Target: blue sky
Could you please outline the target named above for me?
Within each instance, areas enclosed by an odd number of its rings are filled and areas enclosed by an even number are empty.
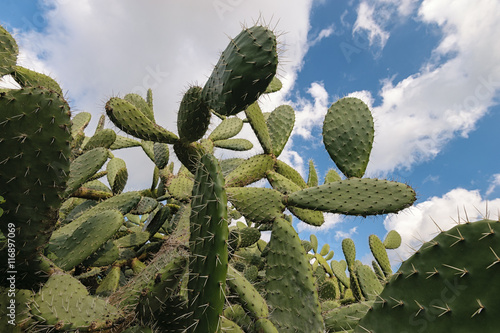
[[[334,1],[330,0],[260,1],[230,0],[166,2],[145,1],[93,0],[74,2],[63,0],[30,1],[1,0],[0,23],[15,35],[21,49],[20,64],[53,76],[60,82],[74,111],[89,111],[94,117],[89,129],[90,134],[109,97],[130,92],[144,93],[147,88],[153,88],[158,123],[175,132],[176,111],[183,93],[190,84],[203,84],[228,41],[227,36],[235,36],[243,23],[250,25],[259,18],[276,29],[280,36],[282,53],[279,74],[284,84],[283,91],[261,101],[263,110],[271,110],[282,104],[291,104],[297,112],[296,127],[289,143],[281,157],[307,176],[307,160],[314,159],[321,178],[334,165],[322,145],[321,126],[327,108],[340,97],[352,95],[363,99],[372,109],[376,126],[375,143],[366,176],[392,179],[408,183],[416,189],[419,198],[414,207],[395,215],[364,218],[345,218],[329,214],[323,228],[315,229],[295,223],[302,239],[307,239],[312,231],[319,238],[320,244],[329,243],[338,261],[342,258],[340,243],[343,237],[353,237],[358,249],[358,258],[369,263],[368,234],[377,234],[382,239],[389,229],[397,229],[403,236],[405,246],[391,254],[395,265],[423,240],[429,240],[437,229],[433,220],[443,229],[451,227],[459,218],[476,219],[488,212],[496,220],[500,207],[500,159],[497,129],[500,122],[500,46],[497,41],[500,31],[500,3],[496,0],[403,0],[366,0]],[[152,166],[140,150],[133,150],[117,154],[126,160],[130,173],[128,190],[149,186]],[[257,142],[248,128],[240,135]]]

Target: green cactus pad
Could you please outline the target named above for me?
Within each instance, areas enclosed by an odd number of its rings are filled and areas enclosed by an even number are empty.
[[[15,70],[13,74],[13,79],[22,87],[43,87],[48,89],[54,91],[63,97],[63,92],[60,86],[55,80],[48,76],[28,69],[20,66],[15,66]]]
[[[313,252],[316,253],[317,253],[318,247],[318,241],[317,237],[313,234],[311,234],[310,237],[310,241],[312,248]]]
[[[383,243],[386,249],[398,249],[401,244],[402,240],[400,235],[397,231],[393,230],[392,230],[390,231],[389,231],[384,240]]]
[[[360,265],[356,271],[359,282],[360,287],[362,291],[364,297],[368,300],[375,300],[378,295],[383,291],[383,287],[373,270],[369,266],[365,265]]]
[[[170,207],[166,206],[162,206],[157,208],[154,212],[149,215],[145,223],[145,229],[152,237],[166,222],[167,224],[172,217],[172,213]],[[170,229],[165,231],[171,231]]]
[[[324,326],[317,293],[311,268],[299,238],[291,223],[279,217],[274,222],[267,256],[266,277],[268,281],[266,285],[267,294],[266,299],[270,309],[270,319],[280,332],[324,332]]]
[[[318,291],[320,299],[325,300],[334,300],[339,298],[340,297],[340,293],[338,285],[336,279],[329,279],[324,282],[320,286]]]
[[[126,184],[128,178],[128,174],[125,162],[121,159],[116,157],[111,159],[108,163],[106,168],[107,174],[107,179],[112,189],[113,193],[118,194],[122,192]]]
[[[131,138],[126,137],[118,135],[117,135],[115,140],[113,144],[110,147],[110,149],[115,150],[126,148],[136,147],[141,146],[141,142],[138,141]]]
[[[276,172],[271,170],[272,171],[267,172],[267,178],[271,184],[273,188],[279,191],[285,195],[301,190],[300,186],[296,184],[292,181],[287,178]],[[288,207],[291,213],[302,221],[308,224],[315,226],[321,226],[324,222],[324,214],[320,211],[316,211],[294,207]]]
[[[191,196],[194,184],[194,180],[183,176],[179,176],[174,178],[173,178],[167,188],[169,192],[175,199],[180,200],[188,200]]]
[[[324,120],[323,131],[323,141],[326,149],[341,172],[349,178],[354,177],[362,177],[366,169],[371,151],[374,137],[374,128],[373,119],[370,111],[364,102],[356,98],[350,97],[345,97],[335,103],[329,108]]]
[[[250,282],[244,277],[234,268],[230,265],[228,269],[227,279],[227,283],[232,292],[240,301],[242,305],[248,312],[253,318],[267,318],[269,314],[267,303],[264,299]]]
[[[242,159],[243,158],[231,158],[229,159],[225,159],[220,161],[221,166],[224,177],[225,177],[230,173],[237,167],[246,160]]]
[[[102,129],[94,134],[85,144],[82,148],[84,151],[88,151],[98,147],[110,148],[116,139],[116,133],[111,129]]]
[[[272,148],[272,153],[277,157],[280,155],[286,144],[289,138],[294,126],[295,120],[295,113],[292,107],[288,105],[281,105],[273,110],[269,116],[266,121],[267,126],[271,140]]]
[[[123,215],[117,211],[109,210],[97,211],[90,216],[84,215],[78,219],[58,230],[58,232],[53,234],[48,247],[48,251],[55,255],[53,259],[54,263],[63,270],[70,270],[74,267],[82,262],[97,250],[113,236],[123,223]]]
[[[241,163],[234,169],[225,177],[226,185],[228,187],[236,187],[234,186],[242,187],[248,185],[257,181],[265,177],[267,171],[271,170],[274,164],[273,156],[269,155],[262,154],[253,156]]]
[[[221,331],[225,333],[245,333],[245,331],[236,323],[222,316],[221,319]]]
[[[309,160],[309,171],[307,183],[308,187],[311,187],[318,186],[318,176],[314,165],[314,161],[313,160]]]
[[[326,184],[334,182],[339,181],[342,179],[340,176],[335,170],[331,169],[329,171],[328,169],[327,175],[326,173],[324,184]]]
[[[353,240],[349,238],[347,238],[342,241],[342,248],[348,268],[351,269],[354,267],[356,252],[355,245]]]
[[[275,35],[267,28],[260,26],[255,26],[244,30],[232,40],[222,54],[212,73],[203,89],[203,96],[209,107],[218,113],[227,116],[234,115],[245,109],[257,100],[270,84],[276,72],[278,60]]]
[[[214,146],[220,148],[236,151],[245,151],[249,150],[253,148],[253,144],[249,141],[245,139],[237,138],[238,139],[233,139],[219,140],[214,142]]]
[[[173,145],[176,156],[180,161],[191,173],[195,172],[197,162],[202,155],[208,153],[202,145],[198,142],[193,142],[188,144],[183,142],[179,142]]]
[[[279,333],[275,326],[274,325],[269,319],[265,318],[261,318],[256,321],[254,326],[257,333]]]
[[[89,267],[98,267],[111,265],[113,263],[119,258],[119,250],[112,240],[110,240],[104,244],[96,251],[89,257],[82,262],[82,265]]]
[[[243,308],[240,304],[227,304],[223,314],[225,318],[229,319],[235,323],[241,328],[248,330],[253,324],[251,317],[247,315],[247,314]]]
[[[255,102],[246,109],[245,112],[247,119],[251,126],[257,138],[263,149],[265,154],[272,154],[273,152],[272,142],[267,125],[261,110],[257,102]]]
[[[385,276],[387,277],[391,275],[392,271],[388,255],[385,247],[381,240],[375,235],[369,235],[369,246],[372,253],[374,257],[382,269]]]
[[[135,208],[131,211],[132,214],[141,215],[143,215],[143,219],[145,219],[144,215],[151,213],[152,211],[158,207],[158,202],[156,199],[146,196],[142,196],[139,202]]]
[[[14,72],[15,67],[19,50],[16,42],[14,38],[10,34],[7,30],[0,26],[0,77]]]
[[[31,310],[34,319],[46,327],[48,326],[61,331],[80,330],[80,331],[89,330],[97,331],[111,327],[122,315],[119,310],[102,299],[90,296],[85,286],[72,276],[64,274],[53,274],[40,291],[36,295]]]
[[[137,94],[130,93],[126,95],[125,95],[123,99],[135,106],[137,109],[149,119],[153,122],[155,122],[154,114],[153,110],[152,105],[149,105],[147,101],[141,96]]]
[[[117,290],[119,286],[120,276],[121,272],[121,268],[118,266],[112,266],[105,277],[97,288],[96,290],[96,294],[102,297],[106,297]]]
[[[209,126],[211,113],[209,109],[202,99],[202,87],[193,86],[185,93],[180,105],[179,111],[177,117],[177,127],[179,136],[181,140],[188,142],[196,141],[202,138]]]
[[[26,268],[32,273],[38,271],[34,262],[28,269],[29,261],[36,258],[49,239],[57,219],[57,211],[62,203],[62,197],[69,171],[70,143],[71,139],[70,130],[71,123],[68,105],[57,93],[41,88],[25,88],[0,93],[0,195],[7,201],[1,205],[5,212],[0,218],[0,231],[6,236],[12,228],[16,228],[16,268],[20,272]],[[20,287],[23,275],[19,274],[18,282]],[[2,258],[7,258],[7,254],[1,251]]]
[[[268,94],[269,93],[277,92],[277,91],[281,90],[282,86],[282,82],[275,76],[272,80],[271,82],[266,89],[264,93]]]
[[[215,142],[215,141],[224,140],[231,138],[236,135],[240,132],[243,126],[243,122],[240,118],[236,117],[228,117],[223,120],[211,133],[208,138]]]
[[[355,332],[413,332],[485,332],[493,330],[498,321],[498,313],[500,313],[500,303],[496,292],[500,287],[500,281],[497,277],[500,273],[500,221],[482,220],[475,222],[458,225],[447,231],[442,232],[433,239],[423,244],[417,252],[403,263],[397,273],[393,275],[378,298],[376,303],[359,324]]]
[[[247,227],[239,229],[240,233],[241,240],[240,247],[243,248],[251,246],[257,242],[260,238],[261,236],[261,232],[256,228],[250,227]]]
[[[282,194],[275,190],[266,188],[244,187],[229,187],[231,188],[226,188],[228,199],[239,212],[248,219],[258,224],[267,222],[271,222],[282,215],[285,207],[282,203]]]
[[[83,132],[84,130],[88,125],[91,119],[91,114],[87,112],[81,112],[74,115],[74,117],[70,120],[72,121],[71,132],[72,137],[75,138],[78,132]]]
[[[172,144],[178,141],[178,137],[160,126],[156,124],[140,111],[132,104],[118,97],[113,97],[107,102],[105,107],[107,115],[116,126],[128,134],[135,136],[137,138],[145,140]]]
[[[228,251],[227,244],[229,232],[227,222],[227,200],[224,188],[224,180],[217,160],[213,155],[207,154],[201,157],[196,169],[191,206],[190,244],[191,254],[189,267],[191,276],[188,283],[189,308],[192,313],[193,324],[188,332],[218,332],[220,328],[220,319],[225,301],[225,286],[228,267]]]
[[[65,190],[66,195],[70,195],[76,190],[99,170],[104,164],[108,158],[109,154],[107,149],[100,147],[89,151],[75,159],[70,165],[69,176],[66,191]]]
[[[287,199],[287,206],[291,206],[308,209],[318,210],[327,212],[361,216],[395,213],[410,206],[416,199],[416,195],[412,188],[405,184],[385,180],[371,179],[352,178],[305,189],[290,194]]]
[[[324,314],[325,326],[329,332],[351,332],[357,326],[359,322],[363,317],[371,308],[373,301],[368,301],[370,302],[356,303],[336,308]]]
[[[296,184],[300,186],[303,189],[307,187],[307,184],[299,173],[295,169],[284,162],[280,161],[281,160],[276,160],[275,167],[275,171],[282,175],[291,180]]]
[[[137,246],[141,245],[145,243],[149,240],[150,236],[149,232],[137,231],[122,237],[114,241],[115,245],[120,248],[134,247]]]
[[[336,277],[345,287],[346,288],[350,288],[350,283],[349,279],[346,274],[346,268],[340,262],[333,260],[329,262],[332,269],[332,270]]]
[[[164,168],[168,165],[169,157],[170,154],[169,151],[168,145],[163,143],[154,143],[153,147],[154,157],[154,162],[155,164],[160,170]]]

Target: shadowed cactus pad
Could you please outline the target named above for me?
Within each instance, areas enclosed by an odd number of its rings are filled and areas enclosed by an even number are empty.
[[[363,318],[355,332],[431,332],[488,332],[498,323],[498,313],[500,313],[500,302],[496,290],[500,289],[500,222],[487,220],[463,224],[441,233],[429,242],[424,243],[416,253],[402,264],[398,272],[394,274],[378,298],[371,311]]]
[[[28,264],[46,244],[56,223],[57,211],[62,203],[62,197],[66,184],[69,169],[70,147],[70,115],[68,105],[57,93],[41,88],[26,88],[0,93],[0,194],[6,201],[2,206],[5,212],[0,218],[0,231],[7,236],[9,224],[13,224],[16,229],[16,260],[19,272],[23,269],[20,265]],[[33,263],[30,269],[37,271]],[[19,274],[18,283],[22,280]]]
[[[85,286],[72,276],[56,274],[51,276],[47,282],[34,298],[33,306],[30,308],[34,319],[44,324],[57,330],[67,331],[74,330],[96,330],[108,328],[121,316],[120,311],[102,299],[96,297],[90,296]]]
[[[17,43],[7,30],[0,26],[0,76],[2,76],[13,72],[17,61],[18,49]]]
[[[257,99],[264,92],[271,82],[276,72],[278,62],[276,38],[272,31],[262,26],[254,26],[244,30],[232,40],[222,54],[212,73],[203,89],[203,96],[210,108],[223,115],[234,115],[245,109]]]
[[[209,109],[204,102],[201,95],[202,89],[201,87],[193,86],[185,93],[180,105],[177,121],[177,127],[180,139],[189,142],[195,141],[203,137],[210,123],[210,116],[211,114]]]

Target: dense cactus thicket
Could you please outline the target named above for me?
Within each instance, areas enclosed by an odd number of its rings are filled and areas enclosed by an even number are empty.
[[[324,212],[361,216],[395,213],[414,204],[415,192],[408,185],[382,179],[363,178],[375,135],[371,112],[361,100],[346,96],[329,107],[323,123],[323,140],[327,152],[344,177],[331,169],[321,185],[312,160],[307,180],[279,158],[292,131],[296,115],[291,106],[277,106],[270,114],[260,111],[259,97],[279,90],[282,84],[276,76],[278,61],[276,36],[267,28],[259,25],[246,28],[229,43],[204,86],[189,87],[179,106],[176,134],[156,123],[151,89],[145,97],[134,94],[110,98],[92,136],[85,131],[92,117],[86,112],[72,114],[57,82],[45,75],[17,66],[17,44],[10,34],[0,26],[0,76],[11,75],[21,88],[0,90],[0,258],[0,332],[55,332],[59,331],[118,332],[393,332],[479,331],[486,331],[500,309],[496,293],[499,270],[498,221],[485,221],[462,225],[440,235],[420,249],[393,274],[386,250],[400,247],[401,237],[391,231],[383,241],[373,234],[368,241],[375,260],[371,268],[357,260],[354,242],[346,238],[342,243],[345,260],[335,257],[327,243],[319,250],[316,236],[301,241],[291,222],[294,218],[317,227],[324,223]],[[112,152],[138,146],[154,164],[151,186],[139,191],[124,191],[129,176],[126,163]],[[245,151],[253,148],[251,141],[235,137],[245,125],[252,128],[264,153],[247,158],[216,159],[218,149]],[[121,131],[104,128],[105,116]],[[263,178],[269,182],[266,187],[248,187]],[[269,243],[261,239],[261,231],[272,231]],[[173,152],[182,164],[175,168],[169,157]],[[443,289],[449,287],[454,296],[443,300]],[[207,133],[210,123],[218,123],[214,130]]]

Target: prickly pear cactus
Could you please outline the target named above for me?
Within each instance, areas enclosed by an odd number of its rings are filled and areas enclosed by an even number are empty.
[[[353,254],[345,254],[348,262],[332,260],[334,254],[327,243],[318,251],[317,239],[302,243],[293,225],[293,216],[284,214],[286,209],[303,222],[317,226],[324,223],[324,211],[363,216],[398,212],[413,203],[416,193],[405,184],[378,179],[362,178],[368,162],[373,138],[373,122],[368,107],[359,99],[343,98],[327,111],[323,126],[325,148],[347,180],[331,169],[321,185],[314,163],[310,161],[307,182],[293,167],[278,159],[293,130],[296,114],[290,105],[277,106],[271,113],[263,113],[259,105],[260,96],[278,91],[283,85],[276,77],[278,61],[276,36],[268,27],[257,25],[245,29],[230,41],[205,84],[188,88],[179,106],[176,134],[156,123],[152,90],[145,97],[135,94],[109,98],[93,134],[87,135],[91,114],[82,111],[71,118],[68,105],[61,96],[62,89],[55,80],[43,74],[16,65],[17,45],[8,32],[0,26],[0,76],[11,74],[22,89],[0,89],[0,194],[5,199],[0,214],[0,255],[8,257],[7,235],[15,234],[17,280],[12,293],[6,268],[0,270],[1,288],[9,294],[0,298],[0,331],[171,332],[320,332],[351,328],[367,310],[360,301],[375,299],[386,280],[387,262],[376,264],[381,273],[359,263]],[[152,180],[143,190],[127,190],[129,175],[125,161],[115,156],[114,151],[138,146],[154,164],[151,170]],[[248,151],[254,147],[249,140],[236,137],[245,125],[252,129],[264,153],[245,158],[216,159],[221,150]],[[14,326],[4,319],[10,294],[15,295],[15,309],[18,316]],[[377,252],[399,246],[397,235],[392,234],[374,246]],[[106,117],[128,137],[105,127]],[[270,243],[261,239],[261,231],[271,231]],[[247,186],[263,180],[273,188]],[[182,164],[179,169],[170,160],[171,151]],[[211,120],[218,122],[213,131],[209,131]]]
[[[500,311],[500,300],[494,291],[500,289],[500,279],[494,278],[500,274],[500,221],[482,220],[475,222],[458,225],[447,231],[442,232],[432,240],[423,244],[417,252],[402,264],[399,270],[392,276],[370,311],[360,322],[354,332],[437,332],[454,331],[458,332],[489,331],[496,325],[497,315]]]

